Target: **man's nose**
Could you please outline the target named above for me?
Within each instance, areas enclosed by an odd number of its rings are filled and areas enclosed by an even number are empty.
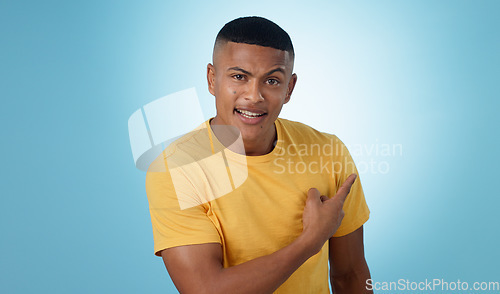
[[[264,98],[261,91],[261,86],[259,82],[255,80],[249,83],[248,82],[248,87],[246,92],[245,99],[254,103],[257,103],[264,100]]]

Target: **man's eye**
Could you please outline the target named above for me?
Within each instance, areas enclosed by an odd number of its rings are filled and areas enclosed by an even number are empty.
[[[268,78],[267,83],[271,85],[275,85],[279,84],[279,81],[275,79],[269,79]]]
[[[237,75],[233,75],[233,79],[234,78],[238,80],[243,80],[244,78],[244,76],[240,74],[235,74]]]

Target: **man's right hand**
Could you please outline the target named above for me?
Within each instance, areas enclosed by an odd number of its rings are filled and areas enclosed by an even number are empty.
[[[332,236],[340,225],[343,216],[342,207],[345,199],[356,177],[352,174],[338,191],[336,195],[330,199],[324,196],[320,196],[318,190],[314,189],[309,190],[303,217],[304,232],[290,244],[271,254],[264,256],[227,268],[223,268],[223,255],[221,245],[212,243],[182,246],[169,248],[162,251],[162,257],[175,285],[180,293],[265,293],[272,293],[281,285],[309,258],[313,255],[313,249],[319,251],[328,238]]]
[[[334,235],[341,223],[344,216],[343,205],[346,198],[350,191],[351,187],[355,181],[357,176],[356,174],[351,174],[342,185],[337,192],[335,196],[329,198],[320,194],[316,188],[309,189],[308,194],[303,214],[303,230],[302,234],[311,244],[311,248],[315,250],[316,253],[320,251],[326,241]]]

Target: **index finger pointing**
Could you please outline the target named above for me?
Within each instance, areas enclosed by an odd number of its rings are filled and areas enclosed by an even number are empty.
[[[341,186],[334,197],[339,198],[341,199],[342,203],[344,202],[346,198],[350,191],[351,187],[355,181],[357,177],[357,175],[355,174],[351,174],[345,181]]]

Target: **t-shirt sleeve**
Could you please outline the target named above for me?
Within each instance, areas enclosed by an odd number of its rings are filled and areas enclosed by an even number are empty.
[[[355,173],[357,177],[344,203],[343,209],[345,214],[340,226],[333,237],[339,237],[344,236],[354,231],[362,226],[369,218],[370,212],[365,199],[360,177],[354,162],[347,148],[342,141],[335,137],[337,145],[336,151],[333,157],[335,169],[333,175],[336,184],[332,195],[334,195],[350,174]]]
[[[219,234],[214,224],[208,215],[208,211],[207,204],[191,205],[187,208],[181,209],[174,185],[168,168],[166,159],[160,155],[150,167],[146,175],[146,192],[148,197],[154,240],[154,252],[156,256],[161,256],[160,252],[165,249],[178,246],[208,243],[222,243]],[[197,193],[186,188],[186,191],[176,191],[185,195]]]

